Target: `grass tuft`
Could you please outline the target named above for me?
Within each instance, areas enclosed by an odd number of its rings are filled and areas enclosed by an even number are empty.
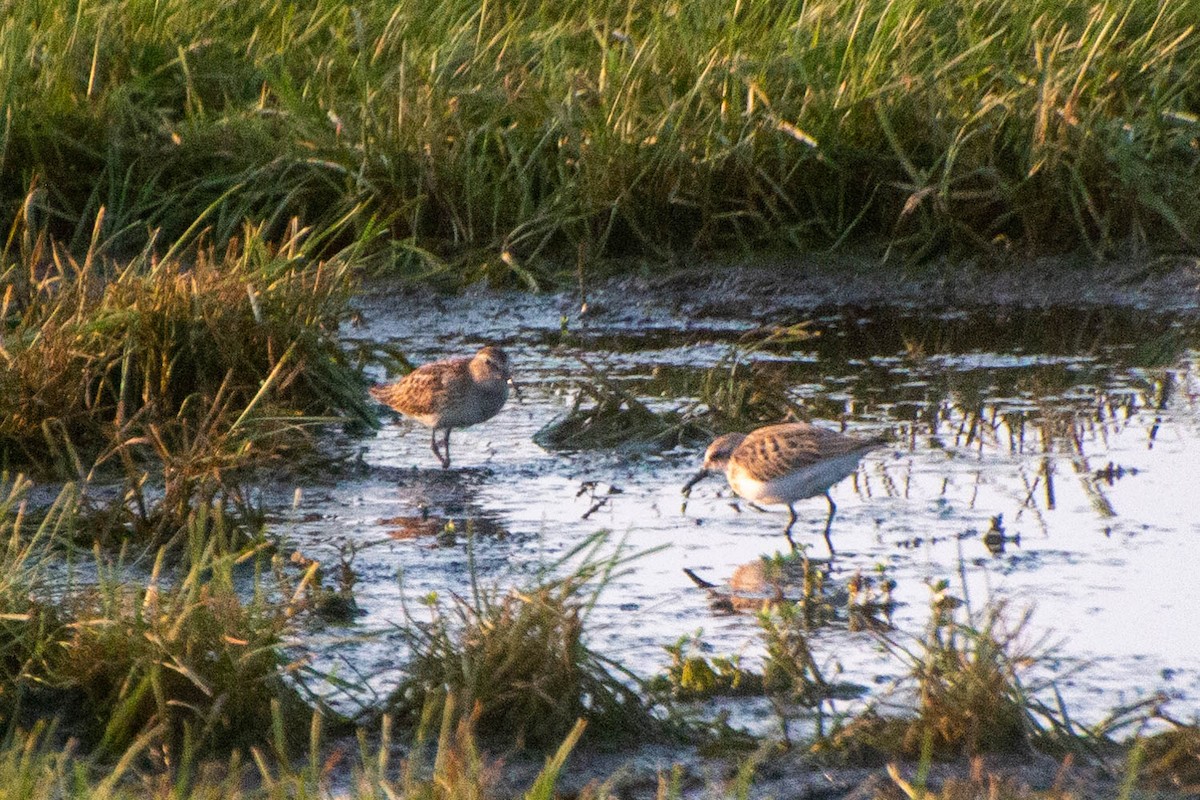
[[[322,261],[313,258],[321,243],[308,231],[293,226],[286,243],[269,244],[261,227],[248,226],[223,251],[200,243],[159,255],[149,249],[121,262],[107,254],[116,245],[100,236],[106,218],[102,209],[95,219],[95,236],[81,259],[49,239],[44,230],[21,229],[0,258],[0,463],[82,484],[123,482],[126,503],[106,504],[109,528],[160,543],[182,535],[196,507],[227,503],[250,511],[236,487],[239,470],[295,458],[311,447],[313,427],[339,422],[370,427],[378,423],[366,400],[363,364],[372,354],[352,352],[340,339],[339,328],[351,321],[352,249]]]
[[[148,251],[121,264],[104,257],[101,245],[95,245],[81,261],[41,238],[32,249],[4,260],[0,292],[5,297],[0,404],[0,456],[9,461],[80,479],[97,466],[148,453],[168,463],[176,454],[202,448],[219,454],[211,468],[226,468],[285,447],[306,424],[333,416],[371,425],[374,418],[363,399],[364,380],[337,338],[337,326],[349,320],[349,275],[345,259],[313,264],[307,257],[302,230],[284,248],[267,245],[258,229],[246,228],[244,241],[232,242],[223,253],[207,246],[159,259]]]
[[[722,696],[760,695],[763,691],[763,681],[762,676],[742,666],[740,656],[709,656],[705,654],[705,645],[698,630],[695,634],[682,637],[673,644],[664,646],[671,660],[664,674],[658,676],[649,683],[651,691],[669,693],[673,698],[686,701],[701,700]]]
[[[1028,612],[1012,624],[1007,621],[1004,604],[993,604],[961,621],[958,617],[959,602],[947,594],[943,585],[935,591],[929,628],[917,648],[908,648],[887,634],[879,633],[886,646],[910,667],[908,681],[915,693],[915,714],[883,715],[876,704],[816,744],[816,751],[851,761],[877,762],[895,756],[943,759],[989,753],[1029,752],[1063,726],[1048,718],[1049,733],[1038,717],[1051,711],[1036,701],[1019,676],[1040,660],[1035,648],[1024,641]]]
[[[273,716],[282,715],[289,727],[311,712],[285,674],[287,665],[281,642],[298,608],[270,599],[271,588],[254,580],[248,600],[241,595],[235,575],[237,564],[263,557],[260,549],[241,552],[220,545],[228,538],[225,519],[195,517],[192,524],[205,528],[190,538],[198,547],[180,571],[172,571],[162,549],[147,576],[122,556],[105,556],[97,546],[91,561],[72,552],[72,529],[80,524],[78,492],[69,485],[35,529],[24,518],[28,481],[17,480],[0,508],[0,535],[7,535],[8,545],[0,555],[5,580],[0,589],[0,718],[10,724],[32,719],[59,719],[64,732],[80,738],[90,751],[116,758],[139,741],[170,753],[223,751],[262,742]],[[66,581],[62,576],[66,553],[71,553]]]
[[[401,719],[414,721],[424,708],[444,706],[450,696],[474,715],[479,732],[542,749],[564,740],[579,719],[587,720],[589,736],[605,742],[631,741],[659,736],[664,730],[637,691],[622,682],[632,678],[586,646],[583,621],[597,594],[630,557],[619,552],[606,556],[600,552],[608,536],[599,533],[579,545],[558,563],[561,569],[578,556],[579,561],[562,576],[548,578],[528,588],[504,590],[475,585],[471,599],[454,596],[449,602],[434,594],[423,601],[432,616],[427,623],[410,618],[402,630],[412,651],[402,679],[387,705]]]
[[[123,582],[104,583],[94,592],[81,592],[72,599],[72,615],[49,679],[80,699],[77,721],[82,723],[85,741],[101,753],[120,754],[147,731],[158,730],[165,748],[178,752],[185,748],[201,752],[234,749],[260,743],[272,726],[273,708],[282,715],[288,731],[303,727],[311,711],[283,676],[287,663],[282,654],[282,638],[289,625],[289,608],[260,599],[244,602],[232,585],[233,556],[200,561],[169,587],[152,578],[144,587]]]
[[[626,451],[637,449],[667,449],[683,444],[695,444],[705,440],[710,434],[706,428],[688,420],[678,412],[653,409],[622,386],[585,364],[588,370],[588,380],[576,382],[576,396],[571,408],[535,433],[534,441],[544,448],[572,450],[585,449],[613,449]]]

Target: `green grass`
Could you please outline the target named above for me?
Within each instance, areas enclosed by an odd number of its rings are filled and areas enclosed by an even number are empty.
[[[1037,749],[1061,752],[1070,745],[1089,746],[1087,733],[1073,728],[1063,708],[1051,708],[1036,698],[1051,685],[1031,682],[1025,678],[1033,666],[1049,657],[1043,642],[1030,642],[1026,634],[1030,611],[1013,619],[1003,604],[991,604],[977,611],[961,608],[962,603],[948,594],[944,581],[933,587],[930,621],[923,636],[910,645],[901,634],[881,632],[877,634],[892,655],[908,668],[901,685],[912,691],[913,699],[902,701],[901,713],[888,712],[889,698],[883,694],[861,713],[818,741],[814,751],[852,762],[877,762],[885,758],[946,759],[990,753],[1027,753]]]
[[[337,337],[339,325],[349,320],[349,282],[345,257],[324,263],[310,261],[306,233],[297,229],[282,247],[267,245],[257,229],[246,228],[242,238],[221,252],[207,246],[159,257],[147,251],[120,263],[106,256],[106,242],[97,238],[80,261],[41,237],[20,252],[5,252],[0,275],[5,333],[0,352],[5,368],[0,374],[0,453],[7,462],[25,463],[82,479],[98,454],[106,461],[119,461],[129,449],[158,452],[164,459],[202,439],[229,438],[228,450],[281,447],[287,431],[304,425],[307,417],[343,416],[369,425],[374,419],[363,398],[364,381]],[[96,219],[97,235],[103,226],[104,214]]]
[[[674,698],[685,701],[702,700],[720,696],[754,695],[763,693],[763,676],[742,667],[740,656],[711,656],[706,654],[702,632],[698,631],[664,647],[671,661],[662,675],[658,676],[649,683],[651,690],[668,693]]]
[[[410,612],[402,628],[411,653],[399,684],[386,705],[400,720],[412,720],[431,707],[443,707],[453,697],[463,709],[471,709],[480,734],[540,748],[557,745],[580,718],[587,721],[590,733],[601,742],[636,742],[661,737],[668,728],[652,713],[651,703],[631,683],[634,677],[587,646],[583,623],[599,592],[632,556],[621,551],[603,552],[609,536],[600,532],[574,548],[529,587],[509,588],[483,586],[473,579],[471,598],[431,596],[422,598],[430,619],[418,619]]]
[[[15,800],[46,800],[69,797],[85,800],[133,800],[138,797],[159,800],[290,800],[336,796],[354,799],[401,798],[408,800],[469,800],[502,796],[502,764],[481,752],[470,720],[447,715],[433,728],[434,742],[427,741],[429,731],[419,733],[403,758],[395,758],[390,721],[385,719],[377,731],[362,732],[357,753],[327,746],[319,716],[302,730],[308,736],[306,758],[294,760],[275,757],[269,747],[252,749],[250,756],[192,763],[196,753],[186,750],[168,755],[139,741],[132,744],[115,763],[101,761],[80,752],[74,739],[63,744],[55,727],[42,725],[12,734],[0,742],[0,775],[5,797]],[[560,775],[585,725],[576,725],[529,783],[526,800],[553,800]],[[277,716],[271,726],[277,731],[283,723]]]
[[[73,530],[83,524],[80,493],[70,484],[35,527],[26,517],[28,482],[20,479],[5,488],[8,497],[0,506],[0,535],[8,544],[0,554],[0,569],[5,577],[0,596],[0,726],[23,724],[30,719],[58,719],[65,732],[82,740],[90,752],[116,757],[141,740],[176,753],[182,748],[201,753],[258,744],[277,716],[291,725],[312,712],[288,679],[281,639],[303,607],[303,595],[281,600],[269,577],[254,579],[239,591],[234,575],[240,563],[269,558],[261,546],[244,551],[229,546],[228,520],[197,513],[191,518],[193,553],[172,567],[162,549],[147,573],[126,560],[124,553],[108,556],[97,547],[90,557],[72,548]]]
[[[529,782],[528,798],[552,799],[567,758],[588,728],[596,746],[638,745],[672,731],[704,729],[652,706],[619,666],[588,648],[583,624],[598,592],[634,558],[597,534],[520,590],[473,584],[467,598],[426,598],[433,617],[402,622],[413,651],[387,707],[372,708],[354,746],[345,721],[324,707],[304,685],[312,671],[285,656],[284,642],[304,619],[318,623],[317,563],[283,580],[279,575],[284,559],[263,546],[237,550],[218,511],[194,516],[187,559],[173,560],[163,548],[149,565],[95,548],[90,556],[73,547],[73,529],[86,523],[73,485],[34,521],[26,508],[30,482],[16,478],[0,491],[0,783],[7,797],[191,797],[288,798],[326,796],[338,786],[350,797],[463,798],[503,796],[512,780],[488,749],[514,752],[525,744],[547,752],[545,768]],[[1021,622],[1008,626],[996,608],[962,618],[939,597],[926,637],[914,648],[896,652],[910,664],[918,698],[914,715],[886,720],[869,715],[839,731],[841,753],[870,745],[881,758],[946,756],[1011,750],[1026,752],[1046,737],[1032,718],[1045,713],[1016,675],[1031,661],[1020,640]],[[698,696],[734,690],[768,693],[810,706],[829,688],[817,669],[800,603],[761,614],[762,635],[768,651],[762,676],[744,673],[736,662],[704,657],[687,641],[676,646],[671,681]],[[1195,786],[1196,727],[1171,720],[1155,705],[1148,711],[1173,729],[1106,753],[1129,759],[1113,777],[1134,792],[1138,785],[1171,793]],[[980,795],[1018,798],[1074,796],[1067,789],[1038,794],[1019,781],[983,773],[927,791],[924,776],[895,783],[910,796],[954,798]],[[708,732],[744,748],[748,738],[718,725]],[[616,784],[607,781],[584,792],[587,797],[613,797]],[[1118,715],[1124,727],[1146,717],[1133,708]],[[394,722],[411,745],[396,757]],[[751,773],[741,770],[738,791],[749,791]]]
[[[723,247],[828,247],[865,239],[892,242],[916,257],[952,248],[1038,252],[1085,246],[1104,254],[1126,241],[1164,251],[1195,250],[1198,225],[1200,38],[1187,3],[993,0],[946,4],[901,0],[805,0],[645,4],[596,0],[565,6],[529,0],[498,4],[461,0],[352,5],[340,0],[171,3],[41,0],[12,6],[0,28],[0,225],[26,214],[77,253],[86,250],[98,209],[107,209],[102,236],[123,252],[137,252],[157,229],[174,242],[208,209],[215,242],[238,236],[246,219],[261,223],[268,240],[283,240],[292,217],[322,233],[344,223],[331,247],[381,223],[390,235],[380,254],[414,278],[538,284],[546,275],[541,256],[566,255],[571,262],[640,252],[658,256]]]
[[[220,250],[198,239],[190,247],[178,242],[162,254],[149,247],[128,258],[116,259],[117,240],[105,237],[107,212],[98,213],[86,251],[78,258],[41,229],[19,224],[0,256],[0,464],[50,478],[88,483],[123,482],[128,502],[107,506],[109,534],[94,520],[94,536],[134,533],[149,541],[166,541],[181,534],[192,511],[215,501],[240,503],[239,476],[245,468],[296,460],[309,449],[315,428],[335,422],[371,427],[378,423],[365,393],[364,365],[378,354],[343,344],[340,328],[351,321],[352,268],[363,242],[317,258],[326,245],[320,235],[292,224],[284,242],[268,242],[261,227],[246,226]]]

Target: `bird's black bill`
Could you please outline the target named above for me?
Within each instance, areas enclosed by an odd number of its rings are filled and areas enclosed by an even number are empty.
[[[709,471],[702,469],[687,482],[682,489],[681,492],[685,497],[690,495],[690,492],[694,485],[709,475]]]

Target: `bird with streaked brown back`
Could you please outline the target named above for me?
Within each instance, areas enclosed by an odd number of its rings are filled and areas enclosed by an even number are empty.
[[[443,360],[423,365],[394,383],[373,386],[369,391],[376,400],[432,429],[432,449],[444,469],[450,466],[449,439],[452,429],[467,427],[490,419],[500,411],[507,399],[510,387],[520,396],[512,377],[507,354],[500,347],[484,346],[473,356]],[[438,440],[438,431],[444,431],[441,449]]]
[[[824,535],[832,555],[833,551],[830,530],[836,506],[828,491],[831,487],[855,471],[862,457],[869,451],[886,443],[886,439],[879,437],[863,438],[853,437],[803,422],[764,426],[749,433],[729,433],[716,438],[706,450],[702,468],[682,489],[686,496],[695,484],[710,474],[723,471],[736,495],[755,503],[787,505],[791,516],[784,533],[793,549],[797,547],[790,533],[796,519],[794,502],[823,494],[830,505]]]

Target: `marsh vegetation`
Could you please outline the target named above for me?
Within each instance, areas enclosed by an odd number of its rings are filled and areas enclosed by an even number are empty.
[[[1000,753],[1041,754],[1100,773],[1102,793],[1195,792],[1198,728],[1155,693],[1078,711],[1077,656],[1044,647],[1024,609],[979,599],[994,572],[1028,589],[1047,571],[1091,567],[1114,587],[1155,586],[1116,550],[1167,552],[1190,518],[1178,509],[1180,451],[1195,444],[1195,318],[1060,313],[895,318],[885,311],[753,308],[709,285],[700,297],[603,286],[608,274],[667,272],[685,255],[766,248],[803,252],[866,248],[887,265],[969,253],[995,266],[1043,253],[1187,257],[1200,227],[1200,36],[1187,3],[994,2],[927,6],[902,2],[486,3],[167,3],[0,1],[0,770],[5,793],[37,800],[61,797],[618,797],[634,791],[618,771],[562,788],[569,755],[648,743],[733,764],[729,781],[660,765],[647,795],[748,794],[762,765],[916,764],[888,780],[909,797],[1090,796],[1065,779],[1039,793],[982,768],[929,790],[930,764]],[[843,525],[849,562],[758,556],[775,524],[707,493],[679,512],[678,479],[714,433],[809,417],[895,435],[894,447],[856,476]],[[365,390],[375,378],[486,340],[508,347],[532,397],[464,439],[464,468],[432,476],[395,428],[383,428]],[[442,298],[410,288],[456,289],[476,283],[571,293]],[[1128,664],[1113,656],[1090,693],[1130,679]],[[713,578],[705,592],[685,578],[683,567]],[[1174,649],[1182,674],[1200,674],[1200,665]]]
[[[596,1],[561,7],[543,3],[413,2],[395,6],[323,0],[299,8],[274,0],[188,6],[108,0],[87,5],[43,0],[7,4],[0,34],[0,93],[6,113],[0,156],[0,227],[24,214],[77,254],[86,250],[103,207],[102,241],[121,254],[196,236],[200,218],[219,249],[252,219],[277,243],[295,218],[332,249],[363,238],[374,243],[372,265],[422,281],[539,286],[559,272],[551,255],[588,267],[607,256],[645,253],[662,260],[713,247],[838,247],[865,238],[918,258],[947,250],[1030,253],[1085,247],[1102,254],[1126,245],[1172,254],[1197,247],[1199,35],[1187,3],[997,2],[933,5],[897,2],[675,2],[650,6]]]

